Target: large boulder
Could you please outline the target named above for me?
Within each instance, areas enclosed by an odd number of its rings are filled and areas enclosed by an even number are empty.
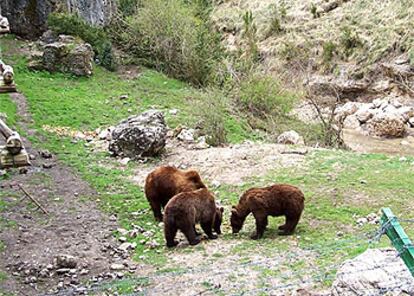
[[[36,56],[29,64],[29,68],[37,70],[46,70],[50,72],[60,72],[73,74],[77,76],[88,76],[92,75],[93,67],[93,61],[94,53],[91,45],[71,36],[65,35],[60,35],[57,41],[49,44],[44,45],[43,52],[40,56]]]
[[[414,295],[414,279],[406,266],[396,251],[392,249],[369,249],[352,260],[348,260],[337,270],[336,278],[332,286],[331,291],[331,296],[345,296],[368,295]]]
[[[165,147],[167,135],[167,127],[164,118],[163,113],[157,110],[150,110],[136,116],[132,116],[118,124],[114,129],[112,133],[112,139],[109,146],[109,150],[113,155],[127,157],[134,159],[142,157],[149,157],[158,155],[162,150]]]
[[[368,131],[370,135],[381,137],[388,137],[392,138],[399,137],[403,137],[406,132],[406,127],[405,123],[403,119],[399,114],[395,113],[377,113],[367,124]]]
[[[291,130],[292,131],[287,131],[278,136],[277,141],[277,143],[282,144],[288,144],[292,145],[299,144],[304,144],[304,141],[302,137],[295,131]]]
[[[116,12],[117,6],[117,0],[0,0],[0,11],[3,16],[7,17],[10,23],[10,28],[12,33],[28,38],[35,38],[41,35],[47,28],[47,19],[49,14],[56,11],[64,11],[78,15],[92,25],[108,25]]]

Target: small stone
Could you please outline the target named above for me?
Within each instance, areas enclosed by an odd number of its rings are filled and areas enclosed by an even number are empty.
[[[159,243],[154,240],[150,240],[152,241],[148,241],[146,244],[146,246],[147,246],[152,249],[155,248],[159,247],[160,245]]]
[[[114,264],[111,264],[110,269],[113,270],[122,270],[126,267],[122,264],[116,263],[112,263]]]
[[[63,254],[61,255],[56,256],[56,264],[57,268],[67,268],[72,269],[76,267],[77,265],[77,260],[79,260],[75,257],[70,255]]]
[[[361,226],[367,223],[369,221],[365,218],[360,218],[358,219],[357,219],[356,223]]]
[[[169,113],[172,115],[177,115],[178,111],[177,109],[172,109],[168,111],[170,112]]]
[[[63,282],[59,282],[57,286],[58,289],[60,290],[64,288],[64,283]]]
[[[296,131],[292,130],[283,133],[278,136],[277,141],[278,144],[285,144],[292,145],[299,144],[303,145],[304,144],[304,140],[303,139]]]
[[[0,170],[0,177],[4,176],[8,173],[7,172],[6,170]]]
[[[150,231],[145,231],[143,234],[143,236],[148,238],[153,236],[153,233]]]
[[[194,133],[195,133],[194,129],[182,129],[180,133],[177,135],[177,139],[184,142],[194,142]]]
[[[44,169],[49,169],[53,167],[53,164],[51,163],[43,163],[42,166]]]
[[[56,272],[58,274],[64,274],[69,273],[71,269],[69,268],[59,268],[61,269],[57,269]]]
[[[41,157],[45,159],[49,159],[52,158],[52,154],[47,150],[42,150],[39,152]]]
[[[125,100],[129,98],[129,96],[125,94],[123,95],[122,95],[118,98],[121,100]]]
[[[51,270],[53,269],[53,265],[51,264],[47,264],[46,267],[46,269]]]
[[[122,236],[126,236],[128,234],[128,230],[127,230],[123,228],[118,228],[117,230]]]
[[[127,240],[127,238],[123,236],[121,236],[121,238],[120,236],[118,240],[121,242],[126,242]]]
[[[360,180],[360,183],[363,184],[367,184],[367,181],[365,180]]]
[[[109,220],[113,222],[117,220],[116,216],[115,215],[111,215],[109,218]]]
[[[124,273],[120,272],[117,272],[116,275],[116,277],[121,279],[122,278],[124,277]]]
[[[214,179],[211,183],[212,187],[213,187],[217,188],[221,186],[221,183],[219,181],[215,180]]]
[[[81,275],[85,275],[89,273],[89,270],[85,269],[82,269],[79,274]]]
[[[130,161],[131,159],[128,157],[124,158],[122,158],[119,162],[123,165],[127,165]]]
[[[29,154],[29,159],[31,160],[35,160],[36,158],[37,157],[33,154]]]
[[[23,167],[19,169],[19,174],[27,174],[28,173],[28,169],[25,167]]]

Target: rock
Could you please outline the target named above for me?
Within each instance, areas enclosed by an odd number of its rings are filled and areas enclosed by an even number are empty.
[[[56,42],[58,39],[58,34],[57,34],[51,30],[46,30],[39,39],[44,43],[48,44]]]
[[[206,137],[204,136],[202,136],[198,138],[197,143],[194,147],[196,149],[206,149],[210,147],[208,143],[206,141]]]
[[[373,104],[375,108],[380,108],[380,106],[382,106],[384,104],[388,103],[388,101],[384,99],[380,99],[378,98],[374,100],[373,100],[372,104]]]
[[[146,242],[146,244],[145,245],[150,248],[152,249],[156,248],[160,246],[160,244],[154,240],[153,240]]]
[[[73,74],[77,76],[88,76],[92,75],[93,67],[92,63],[94,55],[91,45],[71,36],[63,35],[59,35],[58,39],[55,43],[46,44],[44,47],[42,56],[40,61],[38,60],[32,60],[29,64],[29,68],[36,70],[46,70],[50,72],[60,72]]]
[[[64,254],[56,256],[55,261],[56,259],[56,267],[59,268],[66,268],[71,269],[76,268],[78,259],[76,257],[69,255]]]
[[[45,159],[49,159],[52,158],[52,153],[51,153],[47,150],[41,150],[39,153],[41,157]]]
[[[44,169],[49,169],[53,167],[53,164],[51,163],[43,163],[42,166]]]
[[[346,117],[343,123],[343,127],[347,129],[356,129],[360,126],[360,122],[355,114],[353,114]]]
[[[169,109],[169,114],[173,115],[177,115],[179,111],[178,109],[171,109],[170,111]]]
[[[128,157],[124,157],[126,158],[122,158],[119,162],[123,165],[126,165],[132,160]]]
[[[126,267],[122,264],[118,263],[113,263],[112,265],[111,263],[110,269],[113,270],[124,270],[125,268]]]
[[[122,95],[118,98],[121,100],[125,100],[129,98],[129,96],[125,94],[126,95]]]
[[[105,129],[101,131],[100,131],[98,135],[98,138],[101,140],[108,140],[112,139],[110,137],[111,133],[109,129]]]
[[[123,236],[121,236],[121,238],[120,236],[118,240],[121,242],[126,242],[127,240],[127,238]]]
[[[361,226],[367,223],[368,222],[367,218],[363,218],[365,217],[357,219],[356,223],[360,226]]]
[[[60,12],[64,11],[70,13],[78,15],[90,24],[99,26],[108,25],[116,11],[117,7],[117,0],[96,0],[92,1],[78,0],[35,0],[14,0],[12,1],[0,1],[0,10],[3,16],[7,17],[10,23],[11,32],[26,38],[32,39],[41,35],[47,28],[47,21],[48,15],[52,12]]]
[[[412,118],[414,117],[414,109],[413,107],[405,106],[400,108],[396,111],[399,114],[405,122],[407,122]]]
[[[282,144],[292,144],[296,145],[297,144],[304,145],[304,141],[302,137],[295,131],[292,130],[290,131],[285,132],[278,136],[277,141],[277,143]]]
[[[367,124],[368,131],[370,135],[381,137],[403,137],[406,132],[406,127],[404,122],[401,117],[394,113],[388,114],[390,113],[379,113],[372,118]]]
[[[329,76],[322,76],[314,75],[310,80],[306,82],[310,89],[313,94],[323,96],[328,96],[335,97],[339,96],[340,99],[353,99],[358,96],[361,95],[367,91],[369,85],[367,82],[360,80],[346,79],[343,77],[338,78],[334,78]]]
[[[27,174],[28,173],[28,169],[25,167],[23,167],[19,169],[19,174]]]
[[[109,145],[109,149],[113,155],[118,156],[130,157],[132,159],[136,159],[142,157],[151,157],[160,154],[166,143],[167,127],[162,112],[155,110],[150,110],[136,116],[132,116],[118,124],[114,129],[112,133],[112,139]]]
[[[358,110],[355,114],[356,118],[360,121],[358,122],[364,123],[371,119],[374,115],[375,111],[372,109],[371,109],[369,105],[364,105],[363,107]]]
[[[410,117],[412,118],[409,118],[408,122],[411,127],[414,127],[414,117]]]
[[[130,243],[126,242],[122,244],[118,247],[119,250],[127,252],[125,251],[131,250],[136,248],[136,243]]]
[[[184,142],[193,142],[195,141],[194,137],[194,133],[195,133],[194,129],[182,129],[180,133],[177,135],[177,139]]]
[[[360,291],[364,291],[363,295],[384,295],[388,288],[390,293],[385,295],[414,295],[414,280],[411,274],[399,255],[394,249],[369,249],[355,258],[347,261],[338,269],[331,291],[331,296],[352,296],[361,295]]]
[[[7,18],[0,15],[0,34],[2,34],[9,33],[10,31],[10,26],[9,22]]]
[[[342,119],[348,117],[346,116],[352,115],[357,112],[361,105],[361,103],[355,102],[347,102],[347,103],[339,107],[335,110],[335,114],[338,119]]]

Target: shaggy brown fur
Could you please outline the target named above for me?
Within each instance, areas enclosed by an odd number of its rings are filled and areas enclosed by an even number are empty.
[[[197,171],[191,170],[184,171],[170,166],[164,166],[156,169],[147,176],[145,186],[145,193],[157,221],[162,221],[163,217],[162,218],[161,208],[164,208],[169,200],[178,193],[190,191],[206,187],[202,181],[200,176]]]
[[[202,229],[207,235],[209,239],[216,239],[217,235],[213,234],[212,229],[218,234],[221,234],[220,228],[222,220],[223,207],[216,207],[214,196],[206,189],[200,189],[190,192],[185,192],[178,194],[171,199],[165,207],[164,218],[164,231],[167,247],[174,247],[179,243],[174,239],[178,230],[182,231],[191,245],[199,244],[200,240],[195,231],[195,224],[200,223]]]
[[[233,207],[231,215],[231,224],[233,233],[238,233],[241,229],[247,216],[252,212],[256,222],[256,232],[250,237],[253,239],[258,239],[262,237],[268,223],[268,216],[285,216],[286,220],[285,224],[279,226],[280,234],[284,235],[288,235],[293,233],[298,223],[304,208],[304,195],[297,187],[284,184],[280,184],[262,188],[253,188],[246,191],[241,197],[237,206]]]

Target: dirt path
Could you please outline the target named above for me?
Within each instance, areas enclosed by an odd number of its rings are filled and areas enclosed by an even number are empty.
[[[38,295],[48,292],[55,292],[58,288],[82,289],[82,282],[92,279],[101,280],[123,275],[115,273],[109,269],[112,263],[118,263],[125,264],[125,270],[136,268],[126,255],[118,252],[116,247],[119,243],[115,242],[111,234],[117,227],[116,218],[107,216],[101,212],[93,201],[96,193],[70,169],[64,166],[53,156],[46,158],[42,157],[40,151],[32,148],[29,140],[23,139],[30,154],[34,156],[33,165],[25,174],[21,174],[16,170],[11,172],[11,179],[0,181],[1,195],[6,206],[6,210],[1,215],[1,226],[0,239],[5,245],[0,255],[0,269],[7,272],[7,278],[0,283],[0,288],[18,295]],[[18,114],[21,120],[20,125],[21,129],[31,136],[35,135],[35,131],[29,129],[32,119],[28,111],[27,101],[23,95],[15,93],[10,96],[18,107]],[[22,200],[23,194],[16,185],[20,184],[48,210],[49,216],[35,209],[33,203],[26,199]],[[75,256],[76,268],[63,263],[57,266],[54,261],[57,255],[67,255]],[[51,168],[43,168],[45,164]]]

